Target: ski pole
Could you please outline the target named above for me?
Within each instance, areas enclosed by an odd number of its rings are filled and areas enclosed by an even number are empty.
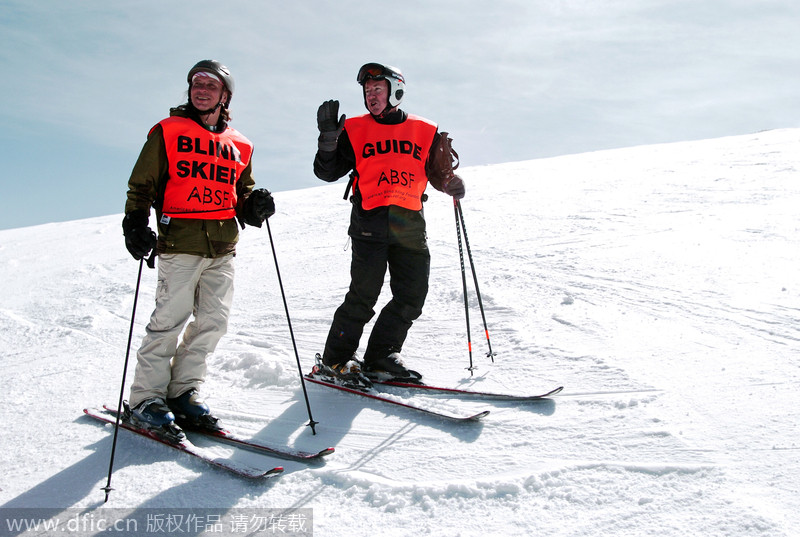
[[[461,234],[461,228],[459,220],[459,207],[458,200],[454,199],[454,209],[460,259],[460,263],[464,300],[467,336],[468,342],[469,361],[470,363],[468,368],[466,368],[472,376],[474,369],[472,355],[472,346],[470,330],[469,311],[468,302],[467,285],[463,250]]]
[[[130,351],[137,304],[143,267],[145,261],[144,257],[140,260],[132,310],[130,326],[124,363],[120,393],[117,410],[108,473],[107,482],[106,486],[101,489],[105,492],[105,497],[104,504],[108,501],[110,492],[113,490],[111,483],[120,419],[122,408]],[[148,267],[154,258],[152,257],[148,261]]]
[[[473,277],[479,307],[482,318],[484,330],[488,347],[488,352],[486,356],[491,358],[493,363],[495,354],[492,350],[490,338],[484,309],[477,276],[465,225],[462,207],[459,200],[455,200],[458,216],[460,220],[461,228],[464,236],[464,240]]]
[[[282,280],[278,264],[278,261],[270,226],[269,219],[265,220],[271,248],[276,269],[277,276],[282,297],[287,319],[288,326],[300,376],[301,384],[303,391],[309,419],[308,427],[311,427],[312,434],[316,435],[315,426],[318,422],[313,420],[310,404],[304,379],[298,351],[292,326],[285,292],[283,287]]]

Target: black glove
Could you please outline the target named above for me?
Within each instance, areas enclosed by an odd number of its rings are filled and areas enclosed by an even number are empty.
[[[122,224],[126,247],[135,260],[139,260],[147,256],[150,251],[157,245],[157,238],[155,232],[149,228],[149,216],[146,210],[135,210],[125,215]]]
[[[256,227],[261,227],[263,221],[271,216],[275,213],[275,205],[274,200],[270,192],[266,189],[255,189],[250,195],[245,202],[244,211],[245,209],[245,222],[249,225]]]
[[[346,117],[343,113],[337,121],[337,117],[340,103],[336,100],[330,100],[325,102],[318,108],[317,117],[317,122],[320,133],[318,140],[318,148],[323,151],[336,151],[338,137],[343,129]]]
[[[464,198],[465,194],[465,186],[463,181],[458,175],[454,175],[449,181],[444,184],[444,192],[452,197],[457,200]]]

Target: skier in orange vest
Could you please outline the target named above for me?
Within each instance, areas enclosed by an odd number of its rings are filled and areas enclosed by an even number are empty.
[[[399,108],[405,91],[405,80],[399,68],[370,62],[359,69],[357,81],[362,87],[367,114],[351,118],[339,114],[339,101],[329,100],[319,107],[317,117],[320,134],[314,164],[315,175],[324,181],[333,182],[351,172],[351,219],[348,233],[352,240],[351,283],[343,302],[334,315],[323,353],[318,357],[317,372],[368,385],[370,378],[419,379],[421,375],[405,366],[400,354],[412,323],[420,316],[428,289],[430,260],[422,208],[427,184],[457,199],[463,198],[465,191],[464,181],[435,156],[445,143],[450,158],[449,144],[445,134],[440,134],[436,124],[424,118],[409,114]],[[356,351],[365,326],[375,313],[373,309],[379,297],[387,268],[390,274],[391,299],[381,311],[371,332],[362,361],[357,358]]]
[[[158,281],[156,304],[137,355],[135,375],[130,391],[128,418],[133,422],[175,440],[182,438],[181,423],[195,427],[218,428],[217,421],[197,391],[206,377],[206,359],[226,331],[232,301],[234,272],[233,260],[240,224],[261,227],[264,220],[275,213],[274,201],[268,189],[254,189],[251,158],[254,145],[245,137],[227,124],[230,120],[229,106],[234,89],[234,80],[226,66],[215,60],[201,60],[188,73],[188,102],[170,110],[170,116],[152,128],[129,179],[123,226],[126,246],[134,259],[141,260],[154,249],[158,256]],[[150,207],[155,208],[158,236],[149,227]]]

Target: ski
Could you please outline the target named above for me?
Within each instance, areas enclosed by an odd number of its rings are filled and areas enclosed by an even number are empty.
[[[254,439],[244,437],[236,434],[228,430],[211,431],[191,428],[184,428],[184,430],[204,435],[210,438],[217,440],[245,449],[274,456],[280,458],[288,459],[298,461],[312,461],[320,459],[334,453],[335,448],[331,447],[326,448],[318,452],[309,452],[288,448],[271,446]]]
[[[187,438],[178,443],[172,443],[145,429],[140,428],[120,419],[119,426],[127,430],[198,458],[211,465],[248,479],[260,479],[273,477],[279,475],[285,470],[279,466],[266,470],[257,468],[241,463],[235,462],[215,456],[204,449],[191,443]],[[86,408],[83,413],[95,419],[112,425],[116,423],[116,411],[103,410],[92,408]]]
[[[184,431],[200,434],[238,447],[252,451],[274,456],[280,458],[298,461],[312,461],[329,455],[335,452],[335,448],[329,447],[317,452],[308,452],[280,446],[273,446],[251,438],[247,438],[225,429],[214,431],[205,429],[195,428],[179,422],[178,423]],[[116,415],[116,411],[104,405],[104,410]]]
[[[382,396],[374,390],[368,389],[358,389],[340,385],[316,378],[311,373],[304,376],[310,382],[335,389],[402,407],[424,413],[433,416],[458,422],[474,422],[480,420],[489,414],[488,410],[483,411],[472,415],[457,415],[433,410],[388,398]]]
[[[419,382],[391,381],[393,380],[380,381],[372,380],[373,384],[422,390],[431,393],[436,393],[449,394],[459,396],[523,402],[526,401],[537,401],[546,399],[563,391],[563,386],[558,387],[548,392],[538,395],[519,395],[478,391],[466,389],[441,387],[429,385]]]

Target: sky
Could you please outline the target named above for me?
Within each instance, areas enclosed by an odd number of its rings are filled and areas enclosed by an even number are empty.
[[[0,55],[8,79],[0,91],[6,106],[0,117],[0,154],[3,194],[0,198],[0,230],[122,213],[130,171],[151,127],[186,99],[186,73],[199,59],[218,59],[229,67],[236,81],[231,124],[255,143],[254,172],[257,185],[278,192],[320,186],[311,169],[316,143],[316,109],[323,100],[339,99],[342,113],[351,116],[365,112],[355,74],[363,63],[375,61],[400,67],[407,79],[404,110],[430,118],[452,137],[463,166],[477,166],[613,148],[743,134],[800,125],[800,31],[800,5],[794,0],[542,0],[362,2],[357,0],[292,2],[198,1],[0,0]]]

